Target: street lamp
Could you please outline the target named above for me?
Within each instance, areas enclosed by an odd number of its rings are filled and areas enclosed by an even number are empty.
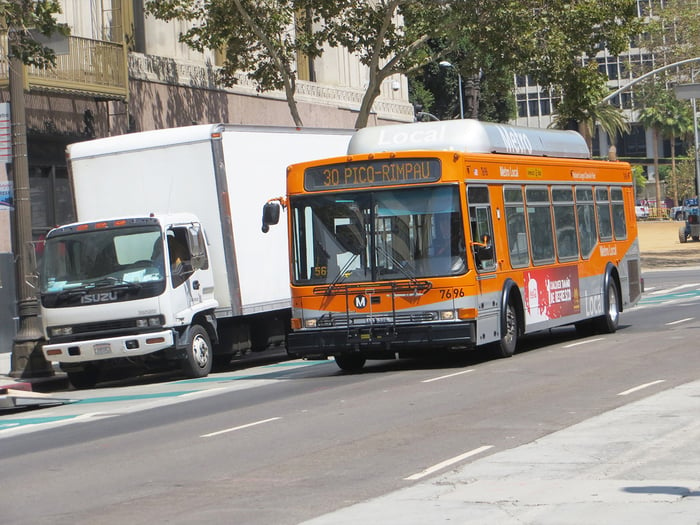
[[[440,67],[451,68],[455,69],[457,73],[458,77],[459,98],[460,106],[460,119],[464,119],[463,99],[462,88],[462,76],[452,64],[448,61],[442,61],[438,63]]]

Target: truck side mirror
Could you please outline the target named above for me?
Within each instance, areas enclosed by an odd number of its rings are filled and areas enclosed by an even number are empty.
[[[270,225],[274,225],[278,224],[280,216],[280,204],[276,202],[268,202],[263,206],[262,219],[262,232],[266,234],[269,230]]]

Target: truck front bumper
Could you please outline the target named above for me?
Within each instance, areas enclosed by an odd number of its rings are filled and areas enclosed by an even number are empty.
[[[43,345],[43,352],[48,361],[66,363],[77,363],[118,358],[123,358],[146,355],[174,346],[174,335],[172,330],[162,330],[164,331],[125,336]]]
[[[343,328],[307,330],[301,330],[288,334],[287,345],[288,354],[295,357],[316,358],[324,359],[330,356],[359,352],[369,358],[383,358],[398,353],[417,355],[427,352],[432,349],[473,349],[476,343],[475,330],[475,322],[416,325],[375,326],[349,329]]]

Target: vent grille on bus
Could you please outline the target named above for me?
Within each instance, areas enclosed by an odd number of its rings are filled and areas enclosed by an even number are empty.
[[[394,315],[390,312],[385,313],[365,314],[357,315],[359,314],[331,314],[325,315],[317,321],[317,327],[345,327],[349,325],[353,327],[366,326],[387,325],[409,323],[418,323],[429,322],[437,320],[437,313],[430,312],[403,313]]]

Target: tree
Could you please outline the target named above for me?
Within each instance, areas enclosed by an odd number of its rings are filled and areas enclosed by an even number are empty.
[[[666,111],[666,119],[661,132],[663,137],[670,139],[671,155],[672,162],[671,171],[671,178],[675,204],[680,205],[677,179],[676,158],[676,138],[680,137],[684,139],[690,135],[693,131],[694,125],[692,110],[689,104],[685,101],[679,101],[671,92],[665,91],[669,95],[664,101],[664,108]]]
[[[61,12],[60,3],[56,0],[0,0],[0,30],[9,34],[9,55],[17,58],[26,65],[31,65],[43,68],[55,65],[56,56],[53,50],[36,41],[36,32],[46,36],[50,36],[55,33],[69,35],[69,27],[56,22],[55,15]]]
[[[439,56],[433,54],[429,44],[431,39],[446,39],[450,29],[457,25],[460,14],[454,5],[460,2],[424,2],[420,0],[361,0],[347,5],[331,23],[330,44],[342,46],[358,56],[361,63],[368,68],[367,85],[356,121],[355,126],[361,128],[366,126],[373,103],[379,95],[382,82],[392,75],[408,73],[438,60]]]
[[[441,118],[451,118],[459,113],[459,102],[458,77],[451,69],[438,67],[438,62],[445,57],[464,80],[463,85],[466,115],[484,120],[497,121],[507,121],[514,116],[513,75],[515,71],[524,70],[524,64],[530,55],[529,41],[533,28],[532,6],[528,2],[483,0],[451,2],[454,15],[449,23],[445,23],[445,35],[442,39],[432,38],[428,41],[429,53],[433,61],[425,67],[408,70],[412,100]],[[425,91],[432,93],[430,98],[420,97]],[[405,24],[410,27],[413,19],[406,17]]]
[[[660,180],[658,143],[661,135],[674,124],[673,120],[674,118],[673,112],[669,110],[670,105],[669,101],[672,96],[665,88],[664,84],[650,83],[641,93],[643,98],[644,106],[639,115],[639,121],[643,124],[645,128],[652,130],[653,155],[655,178],[656,207],[657,217],[660,217],[661,191]]]
[[[225,51],[225,61],[219,73],[220,80],[225,87],[235,85],[238,81],[236,74],[243,71],[249,79],[254,81],[261,92],[280,89],[284,91],[292,119],[297,126],[303,125],[296,102],[297,61],[300,55],[312,60],[322,55],[324,43],[328,41],[329,25],[325,22],[335,17],[340,10],[350,4],[350,0],[281,0],[261,2],[257,0],[146,0],[145,7],[149,13],[161,20],[178,20],[188,22],[191,28],[180,35],[180,41],[200,52],[209,49]]]
[[[590,145],[596,123],[600,123],[603,128],[613,136],[626,128],[625,120],[617,109],[599,103],[608,92],[606,86],[607,76],[599,71],[594,58],[598,51],[605,49],[612,55],[617,55],[628,48],[630,38],[638,33],[640,27],[635,0],[593,0],[585,2],[548,2],[536,11],[537,27],[534,36],[534,52],[527,69],[539,84],[556,86],[562,90],[562,100],[556,109],[556,126],[569,128],[573,122]]]

